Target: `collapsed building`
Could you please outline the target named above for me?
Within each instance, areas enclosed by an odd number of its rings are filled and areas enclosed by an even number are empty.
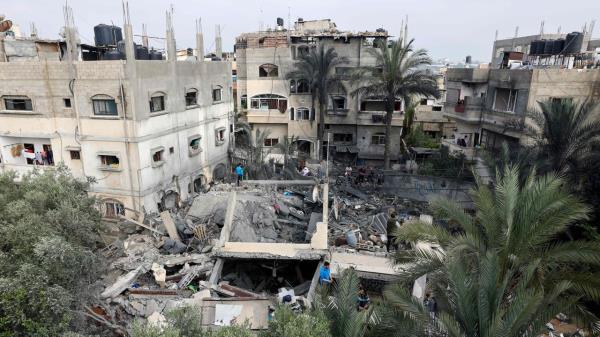
[[[227,168],[233,109],[231,63],[227,61],[205,62],[203,56],[193,60],[177,61],[171,14],[167,14],[166,45],[153,49],[146,34],[142,36],[142,44],[134,44],[133,32],[128,13],[124,14],[124,28],[100,24],[95,27],[95,45],[80,43],[71,12],[68,8],[62,40],[44,40],[37,37],[21,37],[5,32],[0,34],[0,155],[0,171],[12,170],[22,174],[35,168],[51,169],[62,161],[79,179],[94,178],[89,193],[101,199],[104,218],[116,219],[121,216],[137,218],[140,214],[171,208],[178,199],[186,199],[193,193],[202,190],[211,181],[224,178]],[[198,50],[203,50],[201,31],[197,31]]]

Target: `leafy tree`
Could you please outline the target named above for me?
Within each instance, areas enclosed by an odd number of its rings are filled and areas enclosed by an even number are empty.
[[[80,311],[93,293],[93,287],[102,265],[101,260],[93,252],[99,239],[98,232],[101,216],[94,206],[96,199],[87,196],[87,183],[76,180],[64,166],[57,166],[55,170],[37,171],[24,175],[19,183],[15,172],[0,173],[0,260],[0,336],[51,336],[60,335],[72,326],[78,325],[76,319],[84,317],[73,313]]]
[[[331,335],[329,331],[329,322],[325,316],[319,311],[312,311],[307,313],[299,314],[294,313],[288,306],[281,306],[276,309],[273,320],[269,322],[268,329],[259,336],[264,337],[330,337]]]
[[[439,140],[431,137],[424,132],[421,126],[417,126],[415,129],[411,130],[407,136],[405,141],[407,146],[421,147],[432,148],[439,148],[440,144]]]
[[[495,305],[504,308],[519,295],[524,294],[518,305],[540,305],[538,309],[530,312],[530,317],[545,317],[546,322],[551,318],[542,306],[555,308],[553,315],[564,312],[572,315],[588,325],[598,320],[581,306],[583,300],[600,300],[600,275],[597,270],[600,263],[600,242],[577,240],[565,242],[559,240],[569,226],[586,219],[589,209],[566,190],[563,180],[553,173],[537,178],[533,170],[523,183],[519,183],[519,167],[508,166],[497,176],[496,188],[492,190],[480,182],[471,195],[477,211],[474,216],[465,213],[462,206],[450,200],[439,199],[432,203],[436,216],[442,219],[448,219],[454,227],[454,231],[449,231],[440,225],[417,222],[407,223],[398,230],[397,239],[412,242],[434,243],[440,245],[442,251],[420,248],[397,253],[395,257],[397,263],[410,263],[403,268],[402,277],[413,280],[425,273],[435,286],[437,295],[445,292],[445,287],[467,285],[469,281],[450,283],[461,275],[475,279],[493,277],[495,286],[483,289],[462,289],[466,292],[489,291],[496,286],[503,295],[502,300],[495,300]],[[501,321],[512,319],[516,313],[508,312],[495,317]],[[455,300],[448,298],[449,303],[460,300],[472,304],[474,299],[463,298],[457,292]],[[470,271],[494,273],[494,277],[488,275],[470,274]],[[480,314],[472,319],[488,319]],[[447,267],[455,261],[458,266]],[[483,307],[490,315],[492,309]],[[540,302],[540,298],[553,300]]]
[[[324,44],[320,44],[317,48],[311,48],[309,52],[298,56],[298,60],[294,65],[295,69],[285,75],[287,79],[304,80],[308,81],[311,94],[311,101],[314,109],[315,100],[318,104],[319,111],[317,140],[318,139],[317,153],[321,154],[321,146],[324,139],[325,127],[325,113],[328,102],[328,92],[342,83],[339,77],[335,76],[335,69],[336,67],[349,62],[347,58],[338,56],[334,48],[326,48]]]
[[[386,118],[385,116],[386,134],[384,156],[384,165],[385,169],[390,169],[391,126],[395,102],[399,99],[403,100],[406,106],[410,108],[413,96],[440,97],[437,82],[434,76],[423,67],[432,63],[425,50],[421,49],[414,50],[412,46],[414,40],[409,41],[405,47],[402,40],[398,39],[397,41],[392,41],[390,45],[384,40],[377,41],[377,48],[367,49],[376,59],[376,66],[364,66],[357,75],[357,79],[363,81],[359,87],[353,91],[353,95],[357,95],[365,97],[381,97],[385,102]]]

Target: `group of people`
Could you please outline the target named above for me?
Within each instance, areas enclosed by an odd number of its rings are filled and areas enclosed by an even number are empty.
[[[364,183],[372,184],[377,183],[378,185],[382,185],[384,181],[384,176],[382,170],[376,170],[371,166],[366,166],[368,167],[363,166],[359,167],[357,171],[357,178],[353,181],[353,170],[351,166],[346,166],[344,175],[348,182],[354,182],[355,184],[360,185]]]
[[[326,260],[320,268],[319,273],[319,285],[327,287],[331,286],[333,280],[331,274],[330,263]],[[360,285],[357,296],[357,310],[361,311],[369,308],[370,303],[370,299],[365,289]]]
[[[52,149],[48,150],[42,149],[42,151],[33,152],[33,150],[25,149],[23,151],[23,156],[27,159],[29,164],[44,165],[54,165],[53,154]]]

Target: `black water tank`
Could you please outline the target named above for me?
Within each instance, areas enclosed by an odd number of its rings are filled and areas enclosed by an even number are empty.
[[[152,60],[162,60],[162,53],[153,49],[149,52],[149,59]]]
[[[120,27],[103,24],[100,24],[94,27],[94,37],[96,46],[116,46],[118,42],[123,40],[122,35],[122,31]]]
[[[563,49],[564,49],[565,41],[564,39],[556,39],[558,40],[554,40],[553,50],[553,54],[556,55],[562,53]]]
[[[545,40],[544,43],[543,54],[547,55],[551,55],[553,51],[554,44],[554,40]]]
[[[530,50],[529,54],[532,55],[539,55],[543,53],[544,41],[540,40],[534,40],[536,41],[532,41],[530,45]]]
[[[565,53],[571,54],[576,53],[580,53],[581,51],[582,46],[583,42],[583,34],[579,32],[574,32],[567,34],[565,42],[565,48],[564,46]]]
[[[118,60],[122,59],[123,54],[122,54],[116,49],[112,49],[103,53],[102,58],[104,60]]]
[[[283,18],[278,17],[276,20],[277,26],[283,27],[284,26],[284,22]]]
[[[149,55],[147,47],[145,47],[141,45],[135,45],[135,59],[140,60],[149,60]]]
[[[467,55],[465,59],[465,63],[467,64],[471,64],[472,63],[472,59],[471,55]]]

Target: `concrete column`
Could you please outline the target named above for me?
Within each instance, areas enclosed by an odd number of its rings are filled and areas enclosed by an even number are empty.
[[[220,31],[220,25],[216,25],[215,47],[215,53],[218,58],[221,58],[222,56],[222,41]]]
[[[171,62],[172,62],[176,61],[177,57],[176,52],[176,46],[173,27],[172,24],[172,18],[171,13],[167,12],[166,14],[167,28],[166,33],[167,55],[167,60]]]
[[[204,49],[203,34],[202,30],[201,19],[196,20],[196,52],[197,60],[199,61],[203,61],[204,59]]]

